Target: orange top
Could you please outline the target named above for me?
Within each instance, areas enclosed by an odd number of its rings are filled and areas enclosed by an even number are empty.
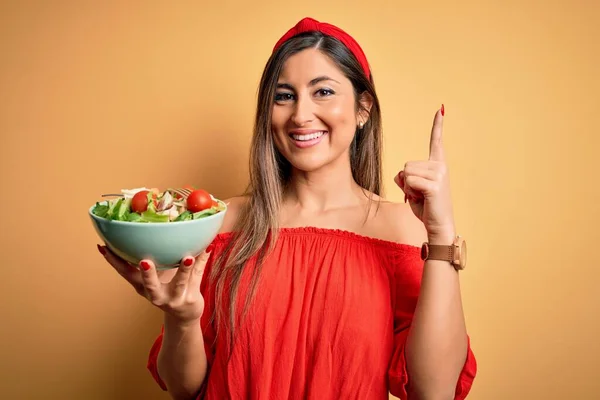
[[[355,399],[388,399],[388,391],[401,399],[406,399],[408,379],[404,351],[407,335],[419,292],[423,266],[418,247],[366,237],[346,231],[309,227],[305,228],[283,228],[273,253],[265,260],[256,294],[244,322],[236,327],[237,338],[229,362],[225,339],[215,338],[215,330],[208,320],[214,308],[214,288],[209,286],[207,277],[216,255],[223,251],[232,233],[223,233],[216,237],[212,254],[208,262],[201,287],[206,305],[201,321],[209,370],[198,399],[308,399],[312,400]],[[456,399],[465,399],[470,389],[478,368],[469,344],[468,355],[456,387]],[[158,374],[156,361],[162,340],[161,332],[151,349],[147,367],[161,388],[166,389]],[[241,313],[250,277],[250,268],[246,267],[241,282],[236,312]]]

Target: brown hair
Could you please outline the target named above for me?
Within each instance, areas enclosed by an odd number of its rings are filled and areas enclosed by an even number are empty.
[[[282,197],[291,175],[291,166],[276,148],[271,127],[271,120],[277,83],[285,61],[291,56],[306,49],[315,48],[332,59],[353,85],[356,101],[356,112],[368,113],[368,119],[362,128],[357,128],[350,150],[350,155],[353,178],[360,187],[372,194],[381,195],[382,133],[380,108],[372,77],[368,79],[354,56],[339,40],[318,32],[307,32],[292,38],[286,42],[271,55],[263,72],[259,87],[257,109],[250,154],[250,182],[246,193],[249,198],[236,223],[232,238],[223,252],[216,260],[209,278],[215,281],[215,314],[217,331],[224,328],[228,334],[228,343],[232,345],[234,337],[236,300],[240,281],[244,267],[251,258],[256,256],[256,266],[253,271],[249,292],[246,298],[242,315],[246,313],[258,282],[262,262],[277,240],[278,220]],[[370,110],[365,110],[359,100],[362,94],[368,94],[372,103]],[[226,290],[228,298],[223,298]]]

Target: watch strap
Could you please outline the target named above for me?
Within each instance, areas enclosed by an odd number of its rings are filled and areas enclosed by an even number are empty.
[[[428,244],[428,259],[446,261],[450,262],[454,262],[454,253],[455,245],[436,245]]]
[[[423,243],[421,250],[421,260],[437,260],[446,261],[453,265],[456,270],[461,270],[465,268],[466,264],[466,243],[461,236],[457,236],[451,245],[438,245],[430,244],[427,242]]]

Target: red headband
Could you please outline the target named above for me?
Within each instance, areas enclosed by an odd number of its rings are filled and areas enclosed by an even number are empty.
[[[362,49],[355,39],[341,29],[331,24],[320,22],[314,19],[306,17],[302,19],[282,36],[273,48],[273,53],[287,40],[301,33],[312,31],[318,31],[328,36],[334,37],[340,41],[351,51],[362,67],[364,72],[368,79],[370,79],[370,71],[367,59]]]

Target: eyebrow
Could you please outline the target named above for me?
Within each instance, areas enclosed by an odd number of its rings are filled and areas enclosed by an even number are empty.
[[[337,83],[339,84],[341,83],[334,79],[327,76],[320,76],[318,77],[313,79],[309,82],[309,86],[313,86],[321,82],[326,81],[332,81]],[[293,85],[286,83],[278,83],[276,88],[283,88],[291,90],[295,90],[294,89]]]

